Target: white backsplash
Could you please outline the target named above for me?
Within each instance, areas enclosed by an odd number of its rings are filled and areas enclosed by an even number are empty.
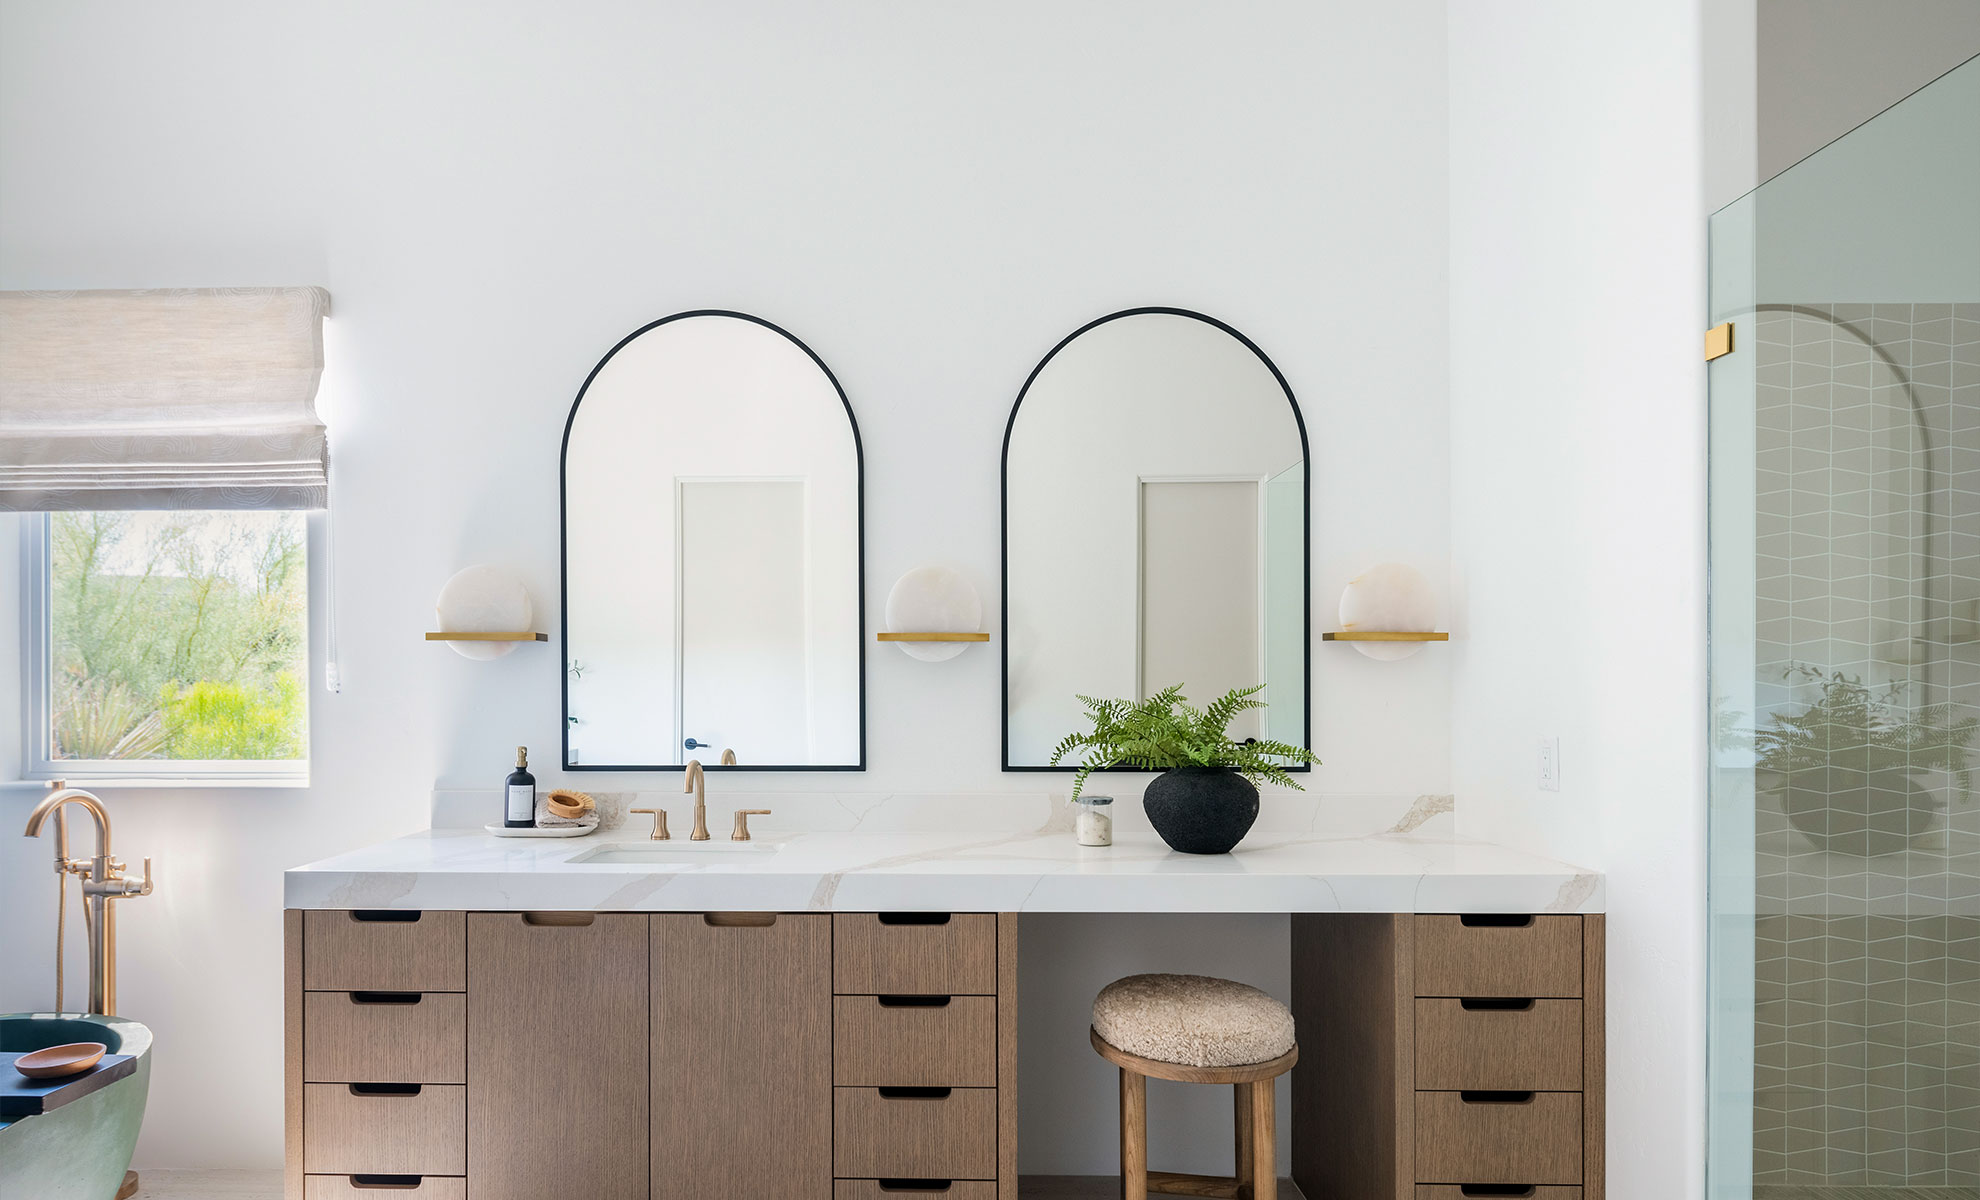
[[[736,808],[771,809],[770,816],[752,818],[751,827],[759,833],[989,831],[1036,832],[1073,828],[1069,793],[834,793],[714,791],[707,798],[709,828],[725,837]],[[1409,833],[1432,838],[1454,835],[1454,802],[1450,795],[1320,794],[1275,790],[1262,792],[1256,832],[1304,834],[1325,837],[1356,837],[1387,833]],[[692,797],[671,789],[660,791],[593,791],[603,834],[626,827],[630,808],[665,808],[674,837],[684,836],[692,824]],[[494,790],[434,790],[430,820],[433,828],[476,828],[502,819],[502,793]],[[1140,802],[1138,780],[1134,788],[1115,787],[1114,824],[1121,831],[1148,831],[1151,827]],[[631,833],[644,836],[650,817],[632,816]]]

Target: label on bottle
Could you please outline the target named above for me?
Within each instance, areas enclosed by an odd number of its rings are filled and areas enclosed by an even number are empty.
[[[535,822],[535,789],[531,786],[509,785],[507,788],[506,817],[509,822]]]

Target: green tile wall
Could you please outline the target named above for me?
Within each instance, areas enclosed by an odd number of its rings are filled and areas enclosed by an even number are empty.
[[[1869,757],[1849,731],[1831,742],[1826,767],[1760,773],[1757,811],[1755,1185],[1980,1187],[1980,801],[1964,796],[1956,776],[1873,728],[1864,738],[1884,741],[1883,769],[1857,770]],[[1980,305],[1817,303],[1758,315],[1758,700],[1762,719],[1803,713],[1822,693],[1817,677],[1839,674],[1866,687],[1886,714],[1940,728],[1980,715]]]

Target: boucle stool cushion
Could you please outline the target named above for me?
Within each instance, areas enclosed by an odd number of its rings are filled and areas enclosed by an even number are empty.
[[[1092,1026],[1099,1036],[1117,1049],[1142,1058],[1197,1067],[1239,1066],[1268,1061],[1289,1052],[1295,1044],[1294,1018],[1283,1004],[1256,988],[1228,980],[1193,975],[1145,974],[1122,978],[1100,991],[1093,1005]]]

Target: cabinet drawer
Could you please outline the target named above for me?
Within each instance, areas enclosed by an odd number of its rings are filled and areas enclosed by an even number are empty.
[[[448,992],[465,990],[465,914],[460,912],[423,912],[310,910],[304,914],[304,989],[315,991],[348,991]]]
[[[309,1175],[305,1177],[303,1200],[467,1200],[466,1178],[460,1176],[348,1175]]]
[[[834,991],[843,994],[886,994],[995,995],[997,978],[995,914],[866,914],[844,913],[834,915]]]
[[[304,1091],[303,1171],[312,1174],[342,1175],[359,1174],[465,1175],[466,1087],[425,1085],[407,1095],[355,1090],[347,1084],[305,1084]]]
[[[922,1085],[960,1087],[994,1087],[997,1082],[996,998],[992,996],[895,997],[859,995],[834,998],[834,1035],[835,1083],[844,1086]]]
[[[1451,1184],[1418,1185],[1414,1200],[1581,1200],[1582,1188],[1575,1186],[1532,1186],[1511,1190],[1505,1190],[1508,1185],[1481,1185],[1470,1190],[1461,1185]]]
[[[1581,996],[1582,917],[1574,915],[1502,916],[1423,915],[1415,918],[1415,960],[1416,992],[1418,996],[1576,998]]]
[[[997,1200],[997,1182],[992,1180],[888,1179],[840,1179],[835,1182],[834,1200]]]
[[[1578,1091],[1582,1086],[1582,1001],[1557,999],[1527,1000],[1462,1000],[1454,998],[1416,999],[1416,1088],[1427,1091],[1492,1090]]]
[[[1418,1092],[1416,1099],[1416,1171],[1418,1182],[1468,1184],[1580,1184],[1582,1162],[1581,1093],[1527,1093],[1512,1101],[1496,1098],[1494,1093]]]
[[[836,1088],[835,1100],[834,1175],[855,1178],[994,1179],[997,1173],[997,1091],[993,1088]]]
[[[310,992],[304,998],[304,1077],[307,1082],[465,1084],[465,993]]]

